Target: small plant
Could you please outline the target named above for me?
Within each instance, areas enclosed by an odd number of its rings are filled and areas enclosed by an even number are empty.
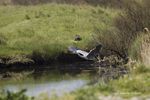
[[[20,91],[15,93],[8,91],[2,91],[0,94],[0,100],[32,100],[35,98],[30,98],[25,95],[26,89],[24,89]]]
[[[31,19],[29,15],[25,15],[25,19],[30,20]]]

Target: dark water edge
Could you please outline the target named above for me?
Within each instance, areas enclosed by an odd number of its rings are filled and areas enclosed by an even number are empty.
[[[37,79],[39,77],[42,75],[47,75],[51,73],[53,75],[57,75],[55,74],[62,76],[67,74],[68,75],[74,77],[81,74],[93,76],[91,78],[91,83],[88,84],[94,84],[100,80],[98,79],[106,79],[104,80],[108,81],[112,79],[119,79],[117,78],[124,76],[122,75],[128,74],[128,69],[123,66],[110,66],[106,64],[102,65],[102,63],[95,63],[87,61],[83,62],[78,62],[70,64],[62,64],[58,63],[53,65],[49,65],[35,66],[12,66],[9,68],[5,68],[1,70],[0,71],[0,80],[10,79],[15,77],[19,77],[19,79],[21,74],[21,79],[25,77],[30,75]],[[25,71],[25,75],[24,73]],[[27,75],[26,73],[27,71]]]
[[[94,63],[95,62],[83,61],[82,62],[70,63],[69,64],[63,63],[54,63],[50,65],[35,65],[23,66],[19,65],[15,66],[17,65],[7,66],[3,66],[3,69],[1,66],[0,75],[0,80],[7,79],[19,76],[18,74],[17,76],[18,73],[23,75],[20,76],[25,76],[24,73],[25,72],[30,72],[28,73],[32,72],[32,76],[37,77],[38,77],[43,74],[55,73],[56,71],[56,74],[63,75],[67,74],[71,76],[75,76],[79,74],[84,73],[95,74],[96,70],[93,65]]]
[[[91,70],[95,67],[94,65],[95,63],[91,61],[81,61],[83,62],[69,63],[64,63],[56,62],[52,64],[39,65],[33,64],[35,65],[20,65],[22,64],[7,66],[2,66],[1,65],[0,70],[1,68],[0,73],[8,72],[7,71],[13,72],[28,71],[34,70],[35,71],[53,70],[63,71],[74,72],[79,72],[83,70]]]
[[[123,74],[128,74],[128,70],[126,66],[126,62],[125,60],[114,55],[109,56],[104,58],[103,60],[95,62],[93,61],[89,61],[82,59],[76,55],[70,54],[61,54],[55,58],[51,60],[52,59],[47,59],[45,60],[39,57],[35,58],[37,57],[31,58],[34,59],[34,63],[22,63],[15,60],[16,62],[12,64],[5,64],[1,66],[0,67],[0,75],[1,79],[6,78],[12,77],[14,73],[30,72],[31,70],[34,74],[39,75],[35,73],[44,73],[52,71],[57,71],[63,75],[63,74],[67,73],[71,75],[75,75],[79,74],[83,72],[87,72],[91,74],[92,73],[97,74],[96,77],[100,78],[104,78],[107,80],[112,79],[116,79],[119,77],[125,75]]]
[[[3,60],[5,61],[2,61],[7,63],[1,63],[0,66],[0,79],[7,78],[11,77],[16,76],[15,73],[30,72],[32,71],[34,75],[34,76],[38,76],[40,72],[40,74],[49,72],[56,71],[62,74],[62,75],[66,73],[74,75],[81,73],[83,72],[81,71],[89,71],[94,72],[93,67],[94,62],[92,61],[87,61],[83,59],[82,59],[76,55],[68,54],[62,54],[52,59],[45,59],[38,57],[32,57],[34,63],[30,63],[30,60],[28,60],[29,62],[24,63],[20,62],[24,60],[16,60],[15,58],[11,58],[16,62],[10,63],[9,64],[6,62],[11,62],[8,60],[12,60],[9,58]],[[23,56],[23,59],[26,59],[26,57],[24,58]]]
[[[63,53],[61,54],[56,57],[52,57],[44,58],[40,56],[22,56],[6,57],[0,57],[0,68],[2,69],[6,67],[7,68],[9,68],[13,66],[23,66],[29,68],[31,68],[31,66],[40,66],[49,65],[64,64],[70,64],[78,62],[80,63],[81,62],[87,62],[87,60],[85,60],[76,55],[67,53]]]
[[[50,59],[46,59],[46,60],[39,57],[32,58],[34,62],[34,63],[27,62],[25,63],[20,62],[22,61],[17,61],[13,63],[9,64],[1,63],[0,66],[0,76],[3,77],[9,77],[13,76],[9,73],[13,72],[14,73],[19,73],[25,71],[34,71],[34,73],[43,73],[48,71],[52,71],[56,70],[60,72],[61,73],[66,73],[75,74],[80,73],[84,70],[96,71],[95,70],[94,68],[93,70],[94,64],[96,62],[90,61],[89,61],[82,59],[76,55],[70,54],[62,54],[60,55],[56,58]],[[8,58],[7,60],[5,58],[5,62],[7,62]]]

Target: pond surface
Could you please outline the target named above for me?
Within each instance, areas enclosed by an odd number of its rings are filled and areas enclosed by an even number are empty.
[[[77,79],[75,80],[65,80],[54,82],[37,83],[31,84],[19,84],[11,85],[7,85],[3,87],[2,88],[2,89],[7,90],[14,92],[15,92],[19,91],[23,89],[27,89],[26,95],[31,96],[37,96],[44,93],[45,94],[47,94],[49,96],[54,95],[54,94],[58,96],[60,96],[66,93],[69,93],[76,90],[77,89],[81,88],[82,87],[86,84],[86,80]]]
[[[69,93],[81,88],[87,84],[88,83],[88,79],[87,77],[89,74],[77,71],[64,71],[60,70],[58,71],[49,69],[46,65],[45,70],[43,66],[42,69],[35,70],[31,73],[33,74],[26,75],[31,72],[30,71],[22,72],[17,73],[17,74],[13,72],[13,76],[11,77],[6,78],[1,80],[0,83],[0,90],[6,90],[13,92],[17,92],[23,89],[27,89],[26,94],[26,95],[31,96],[38,96],[41,94],[45,94],[49,96],[54,95],[61,96],[65,94],[65,93]]]

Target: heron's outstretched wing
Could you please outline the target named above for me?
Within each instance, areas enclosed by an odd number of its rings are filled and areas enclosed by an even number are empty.
[[[88,52],[75,48],[77,47],[70,46],[69,45],[68,50],[73,53],[78,55],[78,56],[87,60],[94,60],[98,54],[102,46],[103,45],[99,45],[97,46],[88,53]]]
[[[98,55],[100,50],[102,47],[102,45],[100,44],[98,45],[94,48],[95,49],[90,50],[89,55],[88,53],[87,58],[92,59],[93,59]]]
[[[78,49],[76,47],[70,46],[68,48],[69,51],[75,54],[76,54]]]
[[[90,50],[89,54],[87,56],[88,59],[94,59],[96,55],[95,49],[91,49],[93,50]]]
[[[84,59],[88,60],[87,56],[89,53],[85,51],[78,49],[75,47],[71,46],[67,48],[69,49],[68,50],[74,54],[76,54],[80,57]]]

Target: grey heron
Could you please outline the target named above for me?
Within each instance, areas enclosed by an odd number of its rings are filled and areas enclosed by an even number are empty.
[[[98,45],[93,49],[89,51],[91,52],[88,52],[84,51],[72,46],[68,47],[68,50],[74,54],[76,54],[80,57],[87,60],[95,60],[98,55],[100,50],[101,50],[102,46],[100,43],[99,45]]]

